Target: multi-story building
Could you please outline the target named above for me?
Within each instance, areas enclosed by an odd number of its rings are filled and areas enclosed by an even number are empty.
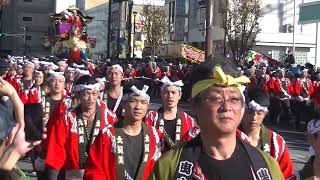
[[[2,53],[6,53],[24,55],[47,55],[51,53],[50,47],[45,47],[44,44],[45,40],[44,39],[48,34],[48,30],[51,24],[49,17],[49,13],[58,12],[70,6],[71,5],[75,5],[76,0],[61,1],[63,0],[42,0],[41,2],[34,0],[23,0],[19,1],[11,1],[8,5],[3,7],[1,22],[1,32],[13,34],[17,34],[17,36],[11,36],[5,37],[0,39],[0,49]]]
[[[94,39],[96,40],[96,44],[94,48],[89,48],[92,53],[94,58],[98,59],[102,57],[106,57],[107,56],[107,52],[108,30],[108,19],[109,1],[107,0],[89,0],[85,1],[83,0],[83,5],[78,2],[78,6],[80,9],[84,9],[84,10],[87,15],[95,17],[92,21],[92,22],[88,24],[88,28],[87,29],[89,37]]]
[[[303,65],[308,62],[315,65],[315,58],[316,36],[316,24],[300,25],[298,24],[299,18],[299,4],[310,2],[312,0],[270,0],[268,1],[262,1],[263,18],[261,16],[260,22],[261,32],[257,36],[257,46],[254,48],[258,51],[264,54],[268,55],[277,60],[281,60],[283,55],[289,50],[293,51],[293,41],[295,45],[295,53],[294,53],[297,64],[301,64]],[[295,10],[295,17],[294,14],[294,8]]]
[[[296,63],[303,65],[308,62],[312,64],[319,63],[318,68],[320,65],[319,58],[315,61],[316,31],[316,24],[300,25],[298,24],[299,18],[299,4],[315,1],[313,0],[269,0],[267,1],[261,1],[262,16],[259,20],[261,31],[257,36],[257,42],[254,50],[262,54],[267,55],[277,60],[282,60],[283,55],[289,50],[293,51],[293,38],[295,43],[295,55]],[[203,5],[204,0],[190,0],[189,3],[190,11],[189,9],[188,39],[188,43],[200,48],[204,48],[205,43],[205,32],[206,6]],[[221,23],[219,12],[222,8],[220,4],[226,0],[215,0],[214,3],[215,11],[214,18],[214,37],[220,37],[224,34],[219,27]],[[295,22],[293,21],[294,17],[294,2],[295,4]],[[318,55],[320,55],[320,48],[318,48]],[[293,28],[296,30],[293,36]],[[175,28],[170,31],[177,31]]]
[[[188,42],[189,19],[190,8],[189,1],[183,0],[165,0],[165,8],[168,19],[168,36],[169,34],[168,40],[169,42],[173,41]],[[192,9],[195,7],[191,7]]]

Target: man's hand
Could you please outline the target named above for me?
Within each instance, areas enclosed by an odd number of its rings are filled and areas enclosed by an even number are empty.
[[[16,92],[15,88],[9,83],[2,78],[0,78],[0,95],[12,97]]]
[[[19,130],[17,132],[15,137],[14,137],[12,145],[15,150],[18,154],[22,156],[24,155],[33,148],[41,143],[41,140],[32,142],[27,142],[25,138],[25,133],[23,128],[19,128]],[[47,136],[46,131],[47,131],[46,128],[43,128],[43,133],[42,137],[44,140]]]

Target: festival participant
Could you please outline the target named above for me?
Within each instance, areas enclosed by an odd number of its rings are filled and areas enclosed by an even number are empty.
[[[132,64],[128,64],[127,68],[124,73],[124,77],[127,78],[135,78],[137,76],[137,72],[136,71],[132,66]]]
[[[172,68],[171,70],[170,66],[164,66],[164,69],[162,74],[163,78],[165,76],[171,78],[172,74]]]
[[[85,180],[100,180],[133,179],[140,179],[145,180],[151,172],[155,162],[161,155],[162,140],[159,132],[155,128],[144,123],[143,119],[145,118],[150,100],[150,96],[146,93],[149,87],[140,83],[128,83],[124,90],[124,106],[125,110],[123,123],[119,128],[107,127],[99,134],[91,148],[88,161],[86,165]]]
[[[69,66],[65,72],[66,82],[66,92],[68,96],[73,97],[73,92],[75,77],[75,69],[70,67]]]
[[[67,59],[63,59],[65,60],[58,61],[57,66],[58,64],[58,68],[57,71],[59,72],[63,72],[64,73],[67,68],[67,62],[66,64]]]
[[[199,65],[194,69],[192,79],[193,84],[192,89],[192,109],[200,128],[201,132],[197,137],[181,146],[169,151],[157,162],[149,179],[217,179],[232,180],[236,179],[241,180],[261,179],[268,180],[272,179],[277,180],[284,179],[277,162],[269,155],[245,143],[236,136],[237,128],[240,123],[245,110],[243,94],[241,85],[249,83],[249,79],[243,75],[239,77],[240,73],[233,65],[224,59],[217,58]]]
[[[95,71],[95,66],[92,62],[91,64],[92,60],[90,59],[86,59],[88,60],[84,61],[85,69],[86,69],[91,73],[89,74],[94,75]]]
[[[56,107],[57,105],[61,103],[65,105],[63,109],[67,109],[71,106],[71,102],[69,98],[66,96],[65,87],[65,78],[63,73],[61,72],[56,72],[51,70],[49,73],[49,77],[47,79],[48,84],[50,92],[44,98],[42,102],[43,114],[43,126],[47,126],[47,127],[49,133],[51,129],[51,125],[52,121],[48,126],[47,125],[50,117],[53,111]]]
[[[278,163],[285,178],[291,177],[293,174],[293,164],[290,157],[289,151],[284,140],[280,135],[273,131],[265,127],[262,123],[268,113],[268,108],[270,104],[269,96],[263,89],[259,88],[249,89],[247,96],[246,103],[247,101],[247,106],[241,125],[241,130],[248,136],[251,145],[265,152],[270,154]]]
[[[247,86],[250,88],[256,88],[260,87],[264,89],[267,92],[269,92],[269,85],[268,83],[270,79],[270,76],[266,74],[265,75],[266,67],[263,66],[258,69],[255,69],[255,73],[254,76],[251,77],[250,81],[251,81],[249,85]]]
[[[25,64],[23,66],[23,76],[21,77],[16,77],[16,79],[14,81],[13,85],[18,93],[18,94],[21,99],[23,103],[25,103],[27,102],[27,98],[29,91],[33,85],[33,75],[35,68],[34,64],[32,62],[26,61],[25,60]]]
[[[41,103],[43,102],[46,95],[45,86],[44,88],[43,83],[44,79],[42,71],[38,71],[36,70],[34,74],[34,84],[30,91],[29,91],[28,95],[28,99],[27,103]]]
[[[177,76],[179,80],[182,80],[184,76],[184,74],[183,65],[181,64],[178,65],[178,69]]]
[[[76,82],[74,90],[76,91],[76,95],[80,100],[80,105],[69,111],[68,110],[60,111],[49,118],[53,123],[51,128],[51,132],[48,132],[47,144],[47,153],[45,161],[47,178],[50,180],[57,179],[58,173],[61,168],[65,168],[66,172],[65,178],[74,180],[83,179],[83,174],[86,161],[91,145],[94,141],[100,130],[118,121],[114,113],[107,109],[106,105],[98,99],[98,93],[99,85],[93,77],[89,75],[84,75]]]
[[[194,134],[195,130],[195,123],[192,117],[185,112],[179,109],[178,106],[179,100],[181,99],[183,82],[181,80],[173,82],[167,77],[165,77],[160,81],[163,83],[161,87],[161,93],[162,107],[157,111],[150,111],[147,116],[146,121],[149,125],[156,127],[162,134],[164,141],[165,148],[164,151],[170,150],[182,142],[191,140],[197,134]]]
[[[294,91],[295,101],[296,101],[294,105],[295,110],[294,110],[296,118],[296,120],[295,125],[298,130],[300,127],[300,122],[306,122],[306,123],[311,119],[310,114],[311,114],[310,109],[310,97],[313,95],[314,91],[312,81],[307,77],[308,75],[308,69],[304,69],[301,73],[299,78],[297,78],[294,84]]]
[[[318,115],[317,119],[314,119],[309,122],[307,128],[307,136],[310,146],[311,144],[310,149],[311,156],[302,169],[296,172],[294,176],[288,179],[291,180],[315,180],[320,179],[320,122],[319,117]]]
[[[319,108],[320,106],[320,74],[319,72],[316,76],[316,80],[313,82],[314,88],[314,92],[311,98],[314,103],[314,107]]]
[[[49,118],[53,115],[58,114],[62,111],[66,111],[71,105],[71,100],[66,96],[64,88],[65,86],[65,78],[63,72],[57,72],[50,70],[48,74],[47,83],[48,83],[49,93],[47,94],[44,92],[40,92],[36,89],[28,96],[32,96],[30,103],[41,103],[42,107],[42,126],[47,128],[48,134],[51,134],[53,124],[55,119]],[[32,160],[35,159],[35,167],[37,174],[40,179],[45,179],[44,168],[44,161],[46,154],[48,146],[48,139],[45,139],[40,146],[36,146],[35,152],[32,157]],[[40,93],[46,94],[41,98],[38,97],[39,93]],[[34,87],[37,88],[37,86]]]
[[[123,78],[123,68],[118,64],[114,65],[113,65],[107,70],[106,79],[108,80],[108,84],[105,89],[102,97],[102,101],[106,103],[109,109],[116,113],[116,114],[119,119],[122,115],[122,100],[121,102],[123,95],[123,87],[121,86],[121,82]]]
[[[279,101],[280,109],[277,119],[279,119],[279,122],[281,126],[285,126],[287,127],[290,123],[290,121],[292,117],[291,107],[290,102],[291,98],[294,94],[293,87],[290,79],[285,77],[285,71],[284,69],[280,69],[279,71],[278,69],[277,76],[275,82],[275,94]]]

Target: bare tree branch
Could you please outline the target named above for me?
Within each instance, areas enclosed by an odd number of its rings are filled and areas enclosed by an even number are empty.
[[[229,0],[223,11],[224,19],[223,25],[226,33],[227,45],[226,49],[230,52],[235,62],[239,62],[245,55],[246,52],[255,45],[256,39],[256,35],[261,31],[258,20],[262,15],[262,11],[260,5],[260,0]]]
[[[167,18],[163,7],[153,6],[145,6],[143,9],[142,15],[144,19],[143,24],[143,31],[145,32],[146,36],[151,48],[151,56],[154,57],[155,48],[161,44],[164,37],[165,37],[167,24]]]

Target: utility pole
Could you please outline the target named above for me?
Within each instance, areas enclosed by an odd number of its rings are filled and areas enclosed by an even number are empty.
[[[207,1],[206,18],[206,39],[205,56],[206,60],[208,60],[212,58],[213,52],[213,35],[212,31],[213,27],[214,11],[214,0],[209,0]]]
[[[112,7],[111,9],[112,1],[113,0],[109,0],[108,9],[108,25],[107,40],[107,58],[110,58],[110,41],[111,31],[110,33],[111,29],[111,15]]]
[[[295,27],[296,21],[296,0],[292,1],[294,2],[294,6],[293,11],[294,15],[293,13],[293,38],[292,36],[293,40],[293,44],[292,51],[294,57],[295,55],[295,29],[296,25]]]
[[[24,33],[22,34],[24,34],[23,38],[24,42],[23,40],[24,44],[24,55],[28,54],[27,53],[26,37],[27,29],[27,28],[25,25],[23,28]]]
[[[131,19],[132,21],[133,5],[133,0],[131,4],[129,4],[128,20],[128,50],[127,59],[130,59],[131,57],[132,48],[131,45],[131,41],[132,27],[132,23]]]

